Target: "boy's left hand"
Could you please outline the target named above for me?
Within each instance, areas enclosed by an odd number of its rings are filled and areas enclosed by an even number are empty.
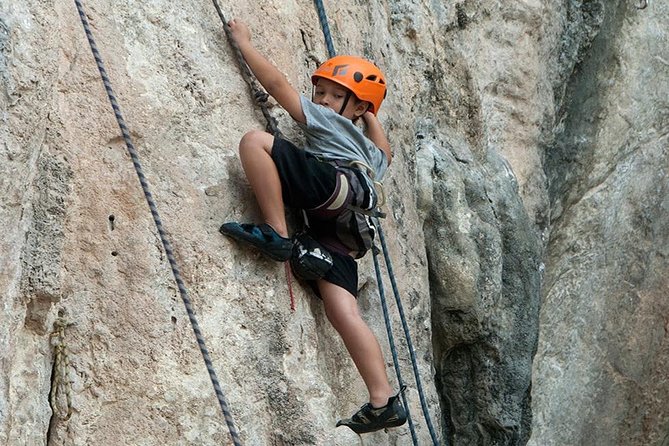
[[[371,123],[372,124],[379,120],[378,119],[372,112],[368,111],[366,111],[362,116],[363,120],[368,127]]]
[[[368,138],[372,140],[377,147],[385,153],[389,164],[392,159],[392,153],[391,148],[381,124],[377,116],[367,110],[362,116],[366,126],[366,131]]]

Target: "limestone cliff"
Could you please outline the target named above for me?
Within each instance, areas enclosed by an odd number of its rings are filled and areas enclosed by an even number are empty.
[[[343,2],[324,1],[337,51],[373,58],[388,76],[389,94],[379,114],[396,154],[384,187],[388,197],[383,228],[414,346],[428,407],[442,445],[572,445],[669,446],[669,285],[666,272],[669,266],[669,4],[660,0],[503,0]],[[231,445],[227,429],[151,215],[91,54],[74,2],[47,0],[2,0],[0,10],[0,264],[0,445]],[[130,2],[87,0],[84,8],[139,156],[242,441],[248,445],[348,445],[360,442],[354,434],[333,424],[365,402],[365,388],[318,301],[308,289],[295,282],[296,311],[291,312],[284,268],[222,237],[216,230],[225,220],[258,221],[259,214],[236,153],[242,134],[265,125],[242,77],[211,0]],[[309,73],[328,56],[313,1],[220,2],[226,15],[248,21],[256,44],[306,96],[310,94]],[[419,445],[431,444],[386,270],[385,289]],[[371,254],[360,261],[360,308],[383,344],[392,382],[396,386],[372,260]],[[408,426],[365,436],[365,444],[412,445]],[[285,134],[299,142],[299,133],[287,114],[270,102],[270,111]],[[63,342],[68,361],[54,347]]]

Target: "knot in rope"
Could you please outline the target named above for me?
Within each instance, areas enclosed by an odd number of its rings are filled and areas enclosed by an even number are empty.
[[[264,91],[256,91],[254,94],[255,99],[258,104],[264,103],[268,101],[269,95],[269,94]]]
[[[278,137],[282,137],[276,120],[271,114],[267,106],[268,94],[259,87],[250,69],[246,63],[241,51],[239,47],[233,38],[231,30],[217,0],[212,0],[218,15],[222,23],[227,38],[236,56],[242,77],[249,87],[267,123],[267,131]]]

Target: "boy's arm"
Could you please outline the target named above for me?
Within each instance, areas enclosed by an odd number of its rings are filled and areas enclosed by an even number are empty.
[[[385,153],[389,164],[390,165],[392,158],[392,153],[390,145],[380,122],[374,114],[368,111],[362,115],[366,125],[366,129],[367,137],[380,149]]]
[[[264,56],[255,48],[251,42],[251,34],[246,24],[241,21],[232,19],[228,24],[232,32],[232,36],[239,47],[242,54],[247,64],[260,83],[266,90],[291,116],[295,120],[301,123],[306,123],[306,118],[303,112],[299,93],[295,90],[282,73]]]

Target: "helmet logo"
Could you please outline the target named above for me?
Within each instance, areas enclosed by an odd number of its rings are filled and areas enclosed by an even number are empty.
[[[318,85],[320,79],[328,79],[336,83],[345,88],[360,101],[365,101],[370,103],[370,112],[376,114],[387,93],[387,87],[384,75],[374,63],[368,60],[357,56],[341,55],[332,57],[320,65],[311,75],[311,81],[314,86]]]
[[[336,65],[333,70],[333,76],[341,75],[343,76],[347,74],[347,71],[349,64],[344,64],[342,65]]]

